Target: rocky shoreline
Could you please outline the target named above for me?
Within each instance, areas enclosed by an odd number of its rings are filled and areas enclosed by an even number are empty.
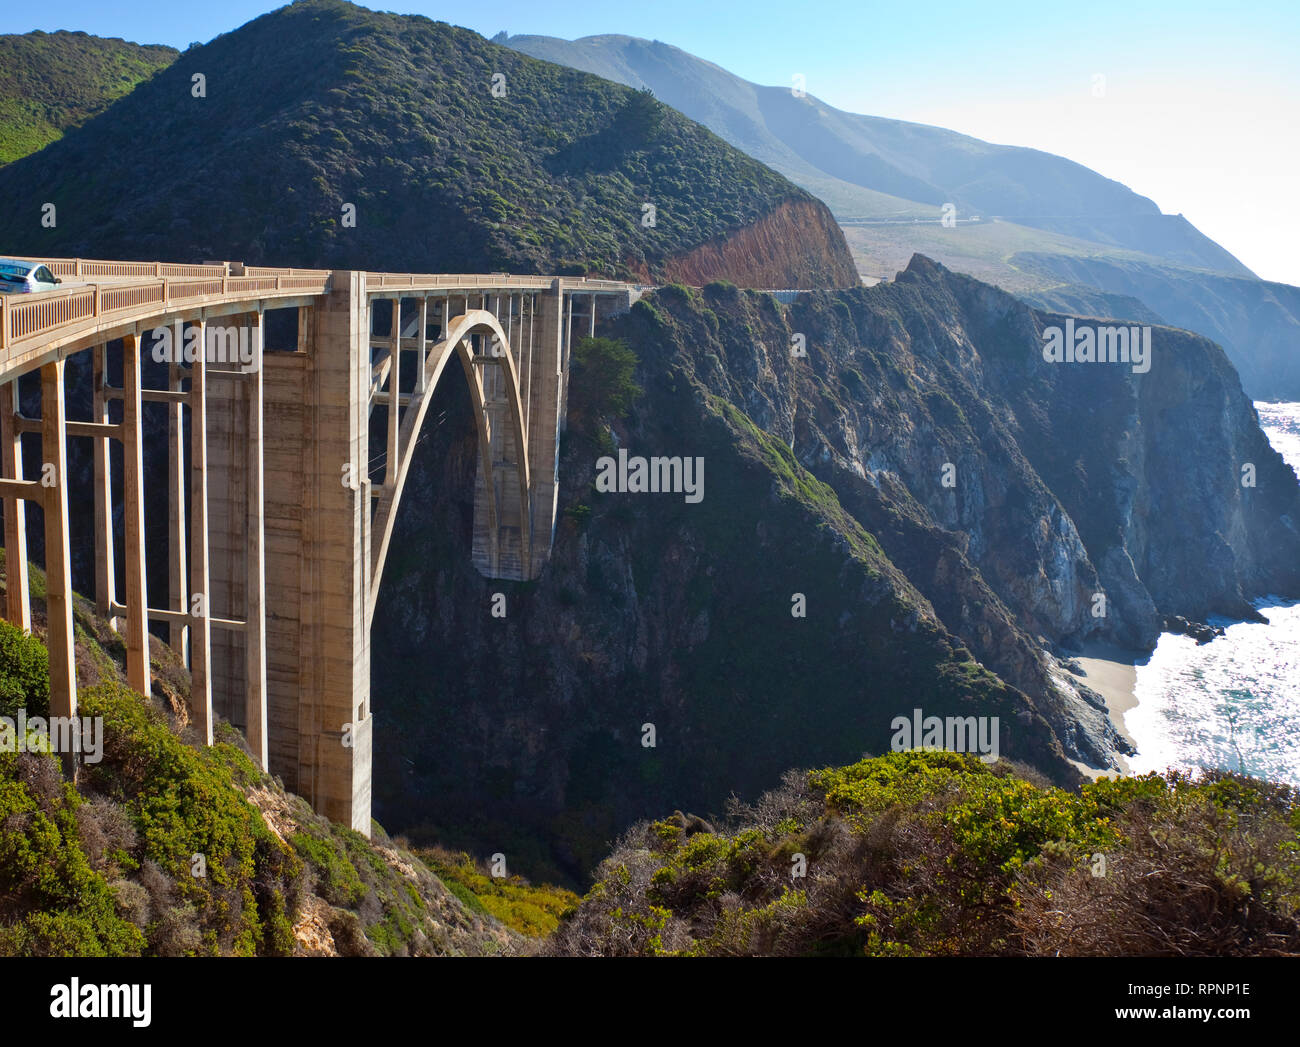
[[[1208,643],[1217,637],[1222,637],[1226,633],[1223,627],[1212,626],[1206,623],[1191,621],[1181,616],[1172,616],[1164,618],[1163,623],[1164,631],[1187,636],[1193,638],[1199,646]]]

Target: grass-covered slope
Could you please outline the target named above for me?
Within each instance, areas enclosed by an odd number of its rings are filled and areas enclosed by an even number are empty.
[[[450,272],[586,272],[650,277],[673,260],[791,206],[825,210],[804,191],[645,94],[488,43],[475,33],[419,17],[375,13],[338,0],[301,0],[190,51],[102,118],[92,121],[40,155],[0,173],[0,191],[9,203],[0,219],[0,244],[29,253],[187,259],[227,258],[262,264]],[[842,286],[857,280],[847,249],[827,213],[823,234],[787,243],[789,286]],[[46,200],[58,207],[58,227],[46,230],[33,218]],[[185,163],[161,163],[142,143],[159,143]]]
[[[102,758],[83,763],[75,786],[66,780],[54,755],[0,745],[0,955],[500,955],[530,950],[529,939],[548,933],[573,896],[511,878],[471,878],[474,863],[463,855],[446,866],[457,879],[448,888],[428,864],[374,825],[373,839],[327,821],[253,765],[239,732],[221,723],[215,747],[191,745],[185,701],[186,675],[166,647],[154,642],[155,698],[148,701],[121,683],[122,641],[77,598],[79,716],[102,719]],[[0,622],[0,716],[48,716],[48,657],[41,641]],[[38,632],[43,618],[41,575],[33,570],[34,610]]]
[[[693,831],[679,818],[640,824],[629,831],[599,869],[598,880],[552,941],[550,951],[563,955],[1003,955],[1186,956],[1297,955],[1300,943],[1300,795],[1285,787],[1226,773],[1097,780],[1074,792],[1051,787],[1004,762],[990,767],[966,755],[906,751],[808,774],[795,772],[754,804],[732,804],[730,823],[713,831]]]
[[[61,137],[64,132],[106,109],[110,104],[171,63],[179,53],[173,48],[157,45],[144,46],[118,39],[105,39],[78,32],[33,33],[0,36],[0,166],[37,151]]]

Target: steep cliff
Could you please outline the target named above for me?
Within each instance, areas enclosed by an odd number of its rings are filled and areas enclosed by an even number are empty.
[[[1300,288],[1280,283],[1137,260],[1063,257],[1025,251],[1011,257],[1010,263],[1021,270],[1065,285],[1027,293],[1021,296],[1035,306],[1140,320],[1147,306],[1167,322],[1206,336],[1221,345],[1240,375],[1241,384],[1254,400],[1300,400]],[[1141,303],[1109,302],[1110,308],[1099,313],[1087,290],[1081,293],[1078,285],[1101,289],[1104,295],[1137,297]]]
[[[969,558],[1027,628],[1058,639],[1098,632],[1134,646],[1152,642],[1158,625],[1156,612],[1201,616],[1209,613],[1250,614],[1247,599],[1275,586],[1294,592],[1300,497],[1294,476],[1260,431],[1256,414],[1223,352],[1207,340],[1172,328],[1153,327],[1149,373],[1121,363],[1047,363],[1041,355],[1046,327],[1065,324],[1065,317],[1034,313],[1000,291],[918,257],[894,285],[860,293],[861,309],[848,313],[800,303],[792,310],[792,326],[810,328],[809,342],[840,356],[831,373],[850,374],[848,363],[874,358],[888,345],[896,365],[931,384],[925,414],[916,405],[904,412],[914,425],[886,424],[848,395],[837,398],[853,428],[820,425],[805,437],[816,445],[805,454],[828,458],[844,472],[898,475],[932,520],[962,537]],[[937,482],[936,453],[942,449],[956,466],[957,483],[947,490]],[[1106,617],[1094,618],[1090,600],[1097,590],[1109,595]],[[1242,465],[1254,465],[1254,486],[1243,486]]]
[[[855,287],[861,282],[840,230],[827,207],[819,201],[811,199],[783,203],[756,222],[700,246],[686,254],[666,260],[657,276],[663,281],[699,286],[722,278],[741,286],[774,289]],[[639,274],[647,281],[655,277],[643,269]]]
[[[1000,716],[1007,754],[1069,782],[1068,758],[1105,768],[1122,745],[1093,694],[1069,682],[1052,651],[1092,635],[1134,644],[1151,642],[1159,613],[1245,612],[1251,594],[1300,589],[1300,486],[1266,442],[1222,352],[1203,339],[1161,327],[1154,332],[1152,370],[1045,363],[1041,330],[1053,321],[1008,295],[919,258],[894,285],[802,296],[792,307],[722,284],[657,292],[607,328],[637,351],[644,396],[610,431],[569,431],[562,466],[561,518],[552,559],[540,581],[517,587],[481,579],[467,567],[474,452],[465,393],[454,384],[440,390],[434,429],[410,478],[372,635],[377,744],[377,811],[408,832],[461,837],[482,851],[548,843],[528,856],[549,874],[584,875],[601,844],[631,820],[674,806],[716,811],[729,791],[752,795],[789,766],[889,748],[891,718],[917,708]],[[595,460],[618,447],[631,454],[701,456],[705,497],[597,492]],[[1239,486],[1244,460],[1256,464],[1257,487]],[[506,618],[490,616],[493,592],[506,596]],[[792,617],[792,598],[802,593],[809,617]],[[657,746],[642,746],[644,724],[655,725]]]

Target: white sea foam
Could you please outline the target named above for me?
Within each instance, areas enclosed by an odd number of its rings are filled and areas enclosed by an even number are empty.
[[[1255,604],[1269,624],[1210,620],[1225,627],[1225,635],[1201,647],[1188,637],[1164,633],[1148,663],[1138,665],[1135,695],[1139,703],[1124,720],[1140,751],[1129,761],[1135,773],[1174,767],[1214,767],[1243,772],[1300,786],[1300,603],[1262,598]],[[1275,447],[1300,475],[1300,403],[1256,404],[1263,429]]]

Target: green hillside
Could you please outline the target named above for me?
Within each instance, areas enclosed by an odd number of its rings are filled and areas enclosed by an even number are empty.
[[[0,217],[0,241],[14,252],[180,259],[231,258],[259,264],[454,272],[597,272],[614,276],[652,276],[674,258],[776,212],[786,204],[823,208],[802,190],[648,95],[491,44],[477,34],[429,19],[375,13],[338,0],[306,0],[267,14],[186,54],[119,104],[108,117],[91,121],[47,151],[0,171],[0,192],[10,205]],[[848,251],[827,213],[826,232],[790,246],[793,286],[841,285],[857,281]],[[138,143],[161,139],[187,163],[159,165]],[[30,218],[48,200],[59,208],[58,228],[44,229]]]
[[[66,130],[82,123],[174,61],[178,53],[174,48],[154,45],[144,46],[117,39],[105,39],[78,32],[61,31],[50,34],[38,31],[25,35],[0,35],[0,166],[37,151],[61,137]]]

